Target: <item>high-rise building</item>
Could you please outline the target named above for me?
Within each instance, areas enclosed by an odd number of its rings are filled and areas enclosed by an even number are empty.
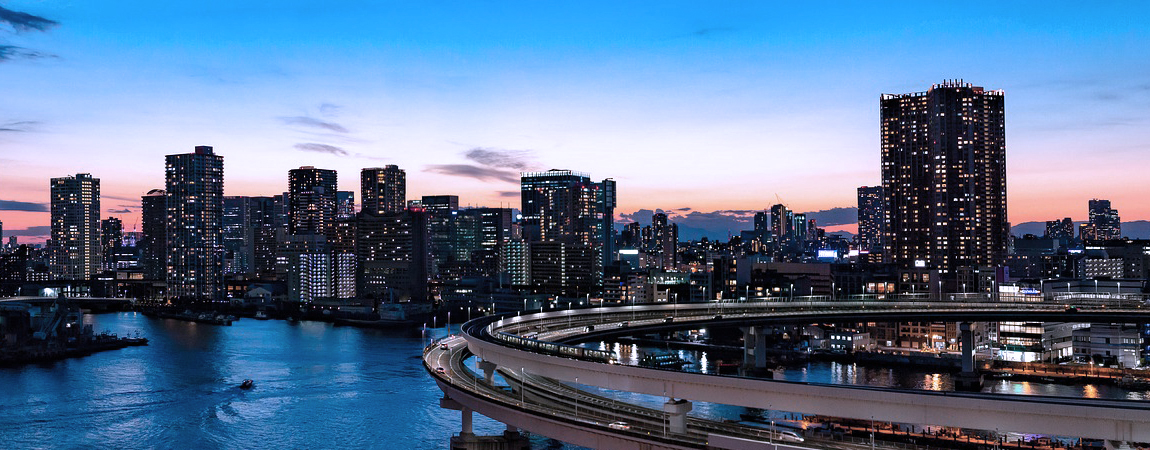
[[[167,221],[166,192],[161,189],[152,189],[141,200],[142,240],[140,244],[141,250],[141,264],[143,268],[145,278],[152,280],[164,280],[166,276],[166,233]]]
[[[304,166],[289,171],[288,213],[289,217],[289,233],[293,235],[318,235],[327,236],[331,229],[337,214],[337,174],[336,170],[320,169],[310,166]]]
[[[613,256],[614,231],[613,233],[616,181],[609,179],[596,183],[591,181],[588,175],[568,170],[553,170],[545,172],[526,172],[521,175],[521,208],[525,238],[531,245],[532,264],[539,262],[534,257],[549,257],[557,255],[569,255],[571,263],[567,270],[558,272],[565,278],[556,284],[564,287],[557,294],[582,295],[598,290],[602,283],[603,269]],[[548,246],[537,246],[536,243],[558,242],[568,247],[561,250]],[[586,248],[591,264],[586,266],[582,262],[584,253],[576,247]],[[590,268],[590,274],[579,273],[585,266]],[[533,280],[537,278],[534,265],[531,270]],[[546,272],[539,270],[540,276]],[[543,287],[533,282],[539,289]]]
[[[1046,226],[1045,237],[1058,240],[1065,241],[1072,239],[1074,236],[1074,225],[1072,219],[1068,217],[1061,220],[1046,221]]]
[[[794,223],[794,213],[786,206],[782,204],[777,204],[770,207],[771,217],[771,232],[774,236],[775,250],[780,250],[786,248],[792,248],[796,246]]]
[[[222,225],[225,254],[225,273],[260,278],[270,278],[275,276],[276,238],[276,231],[281,228],[276,208],[276,203],[274,197],[225,196]]]
[[[644,230],[644,252],[649,256],[648,265],[664,270],[675,270],[677,258],[678,230],[677,224],[669,223],[666,213],[655,213],[652,217],[652,224]]]
[[[1088,202],[1089,212],[1089,219],[1087,224],[1083,225],[1080,238],[1084,240],[1110,240],[1121,239],[1121,220],[1117,210],[1112,208],[1110,200],[1092,199]]]
[[[466,230],[474,230],[475,221],[470,221],[466,224],[458,223],[458,196],[452,195],[436,195],[434,196],[423,196],[421,200],[421,208],[427,212],[431,253],[437,270],[458,261],[469,261],[469,256],[467,236]]]
[[[122,221],[114,217],[109,218],[101,221],[101,245],[103,253],[103,270],[115,270],[117,267],[117,256],[122,246],[124,235]]]
[[[167,219],[166,234],[167,298],[174,302],[219,301],[224,300],[223,277],[223,261],[224,251],[222,237],[223,187],[223,157],[215,154],[211,146],[196,146],[193,153],[166,155],[166,197]]]
[[[882,172],[887,219],[884,257],[903,268],[924,268],[938,270],[941,278],[949,281],[948,289],[956,290],[958,272],[980,266],[1000,266],[1004,263],[1010,230],[1007,218],[1006,163],[1004,93],[999,90],[990,91],[959,81],[947,81],[922,92],[903,94],[883,94],[880,99],[881,114]]]
[[[355,195],[354,191],[337,191],[336,199],[337,203],[336,216],[337,219],[350,219],[354,217],[356,213]]]
[[[359,277],[358,291],[360,295],[383,299],[405,301],[427,301],[427,287],[431,264],[426,211],[414,209],[395,213],[376,214],[361,214],[357,223],[355,244]]]
[[[395,165],[388,165],[383,168],[366,168],[361,170],[361,209],[365,214],[379,215],[392,212],[399,212],[406,209],[406,172]]]
[[[883,186],[862,186],[857,189],[858,242],[862,250],[872,251],[881,250],[884,235],[885,221]]]
[[[100,180],[89,174],[82,173],[72,176],[51,179],[51,227],[50,272],[53,279],[62,280],[88,280],[102,270],[103,251],[100,236]]]

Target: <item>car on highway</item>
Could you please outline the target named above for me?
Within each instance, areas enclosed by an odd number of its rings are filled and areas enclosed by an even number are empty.
[[[630,425],[625,422],[618,421],[609,424],[608,427],[612,429],[619,430],[628,430],[631,428]]]
[[[437,366],[436,371],[438,374],[445,374],[446,372],[445,368],[443,367],[438,367]]]
[[[444,343],[441,343],[440,346],[440,348],[444,350],[448,350],[449,348],[448,344]]]
[[[803,442],[806,440],[797,433],[793,431],[779,431],[778,435],[781,440],[787,440],[793,442]]]

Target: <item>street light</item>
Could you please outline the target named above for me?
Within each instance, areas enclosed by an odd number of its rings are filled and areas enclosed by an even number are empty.
[[[525,368],[521,367],[521,405],[526,409],[525,398],[525,394],[527,378]]]
[[[575,386],[572,387],[576,390],[575,395],[575,420],[578,421],[579,403],[578,405],[579,395],[578,388]],[[578,377],[575,377],[575,384],[578,385]]]

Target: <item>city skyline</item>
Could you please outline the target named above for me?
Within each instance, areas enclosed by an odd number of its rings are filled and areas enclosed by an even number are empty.
[[[781,199],[797,212],[854,206],[857,187],[879,184],[879,95],[918,91],[952,77],[1005,91],[1011,223],[1086,217],[1088,199],[1109,198],[1127,220],[1150,219],[1150,206],[1137,198],[1150,184],[1140,173],[1148,130],[1146,60],[1137,57],[1150,39],[1130,8],[1063,10],[996,4],[997,18],[985,18],[979,7],[947,12],[948,18],[923,20],[930,12],[895,8],[882,12],[841,8],[814,22],[812,13],[756,6],[691,9],[683,4],[658,10],[622,5],[609,16],[540,5],[486,8],[468,4],[434,15],[402,5],[309,11],[295,4],[276,11],[175,4],[160,9],[125,5],[54,5],[15,1],[3,7],[39,18],[4,16],[0,82],[13,88],[1,110],[0,218],[8,235],[48,224],[49,179],[83,172],[103,180],[104,217],[120,217],[126,231],[139,230],[139,197],[163,185],[163,156],[208,144],[230,160],[225,195],[275,195],[286,191],[288,170],[308,165],[345,172],[338,189],[356,192],[355,171],[394,163],[408,172],[408,197],[458,195],[462,206],[518,205],[518,171],[575,169],[620,181],[619,213],[661,209],[671,214],[736,214],[767,209]],[[843,31],[869,20],[865,31]],[[290,36],[306,24],[308,37]]]

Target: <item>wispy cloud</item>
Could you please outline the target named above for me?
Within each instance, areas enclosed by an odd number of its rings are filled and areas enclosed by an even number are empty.
[[[350,133],[347,128],[337,123],[325,121],[310,117],[304,116],[279,117],[279,119],[284,123],[288,125],[305,127],[319,129],[339,133]]]
[[[45,31],[59,24],[58,22],[42,17],[22,12],[15,11],[0,7],[0,23],[6,24],[12,28],[15,32],[36,31]]]
[[[40,52],[17,46],[0,44],[0,62],[8,61],[18,59],[31,59],[56,58],[56,55]]]
[[[531,152],[524,150],[507,150],[501,149],[476,147],[464,153],[465,158],[487,167],[514,169],[520,171],[530,170],[534,165],[530,158]]]
[[[26,132],[33,131],[41,123],[36,121],[13,121],[15,122],[0,123],[0,132]]]
[[[5,235],[8,236],[33,237],[39,237],[51,235],[51,230],[50,226],[33,226],[23,229],[9,230],[5,230]]]
[[[436,173],[445,175],[472,178],[484,181],[498,180],[510,183],[519,183],[518,173],[491,167],[483,167],[465,164],[446,164],[444,165],[430,165],[425,167],[424,172]]]
[[[344,108],[340,105],[329,103],[324,102],[319,105],[319,113],[325,117],[332,117],[337,115]]]
[[[327,144],[313,143],[298,143],[293,146],[298,150],[323,153],[339,156],[349,156],[349,152],[339,147]]]
[[[0,200],[0,210],[11,211],[38,212],[48,212],[49,210],[48,204],[44,203],[27,202],[8,200]]]
[[[128,214],[132,212],[132,210],[130,209],[125,208],[123,209],[107,209],[106,211],[107,213],[118,214]]]
[[[521,191],[498,191],[499,196],[502,197],[518,197],[521,195]]]

